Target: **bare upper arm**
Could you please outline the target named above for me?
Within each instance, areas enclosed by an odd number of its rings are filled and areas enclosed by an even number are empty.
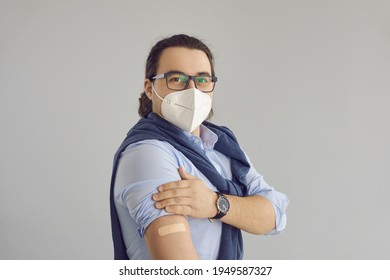
[[[191,238],[191,234],[188,221],[184,216],[178,215],[167,215],[159,218],[152,222],[147,228],[144,236],[151,255],[153,259],[200,259],[196,251]]]

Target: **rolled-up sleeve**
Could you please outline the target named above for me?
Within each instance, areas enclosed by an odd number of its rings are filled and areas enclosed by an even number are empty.
[[[264,197],[269,200],[272,204],[274,209],[275,215],[275,229],[272,231],[267,233],[266,235],[271,235],[278,234],[286,228],[287,220],[286,210],[289,203],[289,200],[286,195],[278,191],[273,187],[267,184],[263,178],[263,176],[257,172],[252,165],[247,175],[248,189],[248,195],[258,195]]]
[[[178,172],[178,163],[176,157],[166,147],[166,143],[155,141],[147,141],[147,140],[130,146],[123,152],[118,169],[116,188],[116,196],[117,204],[128,209],[130,216],[138,226],[137,230],[141,238],[142,238],[148,225],[158,218],[169,214],[165,211],[156,208],[152,199],[152,195],[157,192],[158,185],[173,181],[180,180],[180,176]]]

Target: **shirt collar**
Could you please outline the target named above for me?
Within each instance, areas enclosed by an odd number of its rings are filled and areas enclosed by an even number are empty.
[[[213,149],[215,144],[218,140],[218,136],[211,130],[202,124],[201,123],[200,130],[200,138],[201,138],[205,149]]]
[[[200,126],[200,137],[194,135],[190,133],[183,131],[184,134],[188,137],[189,141],[193,142],[199,146],[203,149],[213,149],[215,144],[218,140],[218,136],[211,130],[202,124]]]

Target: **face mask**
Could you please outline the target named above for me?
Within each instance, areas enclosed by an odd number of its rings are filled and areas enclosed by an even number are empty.
[[[174,125],[189,133],[198,127],[206,119],[210,112],[211,108],[211,97],[195,88],[191,88],[180,91],[173,92],[167,95],[163,98],[159,95],[152,84],[152,87],[158,98],[162,100],[161,111],[165,119]]]

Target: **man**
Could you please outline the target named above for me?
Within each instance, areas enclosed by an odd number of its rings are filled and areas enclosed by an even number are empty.
[[[142,118],[131,130],[119,149],[115,157],[111,188],[111,203],[112,225],[116,258],[147,259],[241,259],[243,255],[241,230],[256,234],[276,234],[286,227],[286,217],[287,197],[266,184],[261,175],[254,169],[245,153],[241,149],[233,133],[227,128],[217,126],[205,121],[212,113],[213,93],[217,79],[214,72],[214,63],[212,54],[205,44],[196,38],[185,35],[176,35],[159,41],[152,49],[147,60],[144,91],[141,95],[139,112]]]

